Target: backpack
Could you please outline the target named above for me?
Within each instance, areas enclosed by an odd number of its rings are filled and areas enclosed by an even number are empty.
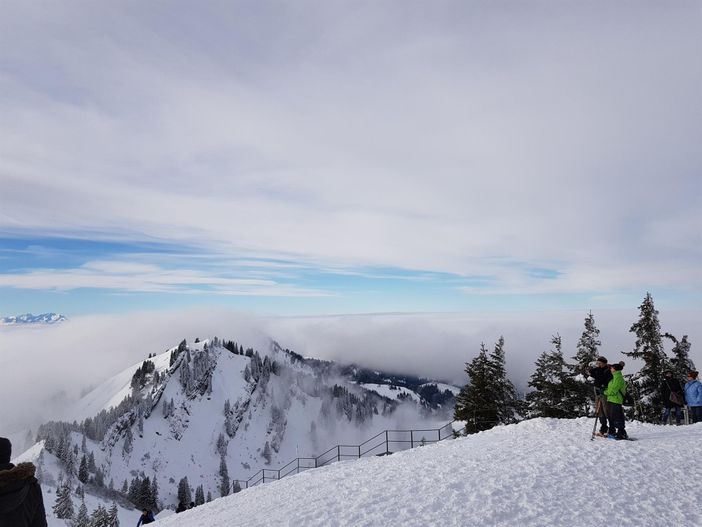
[[[622,405],[625,406],[634,406],[635,402],[631,394],[628,389],[624,388],[626,389],[622,392],[623,400]]]

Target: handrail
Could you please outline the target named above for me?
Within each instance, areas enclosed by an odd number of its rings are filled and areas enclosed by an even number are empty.
[[[434,429],[386,429],[360,444],[354,445],[339,444],[332,447],[318,456],[314,457],[298,457],[279,468],[275,469],[264,468],[259,470],[246,480],[232,480],[232,484],[238,483],[241,489],[248,488],[269,481],[279,480],[292,474],[296,474],[302,471],[317,468],[340,461],[344,458],[352,458],[359,459],[382,447],[386,448],[375,455],[388,455],[394,453],[389,445],[410,445],[409,449],[431,443],[436,443],[455,436],[451,425],[456,421],[452,421],[438,428]],[[427,439],[423,436],[418,440],[414,433],[431,432],[436,434],[436,439]],[[366,450],[362,450],[368,443],[383,436],[383,440],[374,446]],[[403,439],[391,438],[391,434],[398,434],[400,433],[409,434],[409,439]],[[442,437],[442,431],[448,427],[451,432]],[[342,449],[354,449],[353,453],[342,453]],[[323,458],[332,452],[334,455],[325,460]],[[286,473],[282,473],[293,465]]]

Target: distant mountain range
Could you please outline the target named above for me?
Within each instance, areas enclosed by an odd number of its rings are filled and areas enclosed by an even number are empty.
[[[24,314],[8,316],[0,318],[0,325],[22,325],[45,324],[54,324],[66,321],[66,317],[60,314],[52,313],[47,313],[36,315],[29,313]]]

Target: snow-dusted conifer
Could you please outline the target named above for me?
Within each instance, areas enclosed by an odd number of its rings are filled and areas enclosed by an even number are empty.
[[[229,494],[230,490],[230,481],[226,461],[224,456],[222,456],[220,462],[220,466],[219,471],[220,481],[219,490],[221,496],[225,496]]]
[[[109,527],[119,527],[118,508],[115,502],[113,502],[111,507],[108,513],[108,522]]]
[[[205,502],[205,497],[204,492],[203,485],[199,485],[196,489],[195,494],[195,504],[196,506],[203,505]]]
[[[78,480],[83,484],[87,483],[89,475],[88,467],[88,463],[85,454],[83,454],[80,463],[78,473]]]
[[[640,307],[639,319],[631,326],[630,331],[637,336],[633,351],[623,353],[630,357],[643,360],[644,364],[640,371],[633,375],[631,379],[636,385],[633,392],[639,400],[635,408],[638,413],[637,417],[644,420],[655,421],[659,420],[659,410],[663,403],[660,391],[664,370],[670,366],[663,348],[658,315],[651,294],[647,293],[645,298]]]
[[[187,476],[179,481],[178,489],[177,494],[178,501],[183,503],[187,505],[192,501],[191,492]]]
[[[56,499],[53,507],[53,511],[57,518],[62,519],[72,519],[74,514],[74,509],[71,494],[71,488],[68,482],[61,482],[56,491]]]
[[[73,523],[73,527],[90,527],[90,520],[88,514],[88,510],[83,499],[79,508],[78,513]]]

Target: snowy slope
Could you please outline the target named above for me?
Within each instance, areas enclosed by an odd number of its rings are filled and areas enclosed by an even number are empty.
[[[420,402],[421,398],[416,392],[403,387],[393,385],[370,383],[361,383],[359,385],[368,390],[374,391],[380,395],[392,399],[397,399],[400,395],[414,402]]]
[[[552,526],[667,527],[671,525],[702,525],[699,460],[702,455],[702,423],[681,428],[629,423],[629,433],[640,441],[624,442],[602,439],[590,441],[591,421],[585,418],[574,420],[536,419],[384,457],[346,461],[246,490],[158,522],[161,527],[306,526],[358,525],[547,527]]]
[[[67,425],[51,424],[41,433],[54,439],[41,464],[44,480],[52,487],[63,475],[55,454],[61,437],[75,453],[76,467],[83,455],[92,454],[106,484],[111,481],[117,491],[137,477],[158,481],[160,506],[175,508],[178,481],[187,476],[192,491],[199,486],[216,498],[220,495],[220,463],[224,458],[230,479],[246,480],[262,468],[275,469],[300,456],[316,456],[338,444],[358,444],[385,429],[412,428],[437,428],[447,422],[447,415],[435,415],[414,401],[389,401],[338,375],[327,363],[317,366],[308,364],[274,346],[263,354],[249,356],[231,352],[215,342],[206,341],[185,345],[148,359],[155,369],[144,375],[142,387],[134,391],[132,384],[135,374],[145,363],[136,364],[101,384],[65,413],[63,419],[70,423],[91,417],[92,430],[106,422],[104,436],[89,435],[85,438],[73,427],[67,440],[63,431]],[[117,417],[109,417],[111,409],[120,405],[124,408]]]

